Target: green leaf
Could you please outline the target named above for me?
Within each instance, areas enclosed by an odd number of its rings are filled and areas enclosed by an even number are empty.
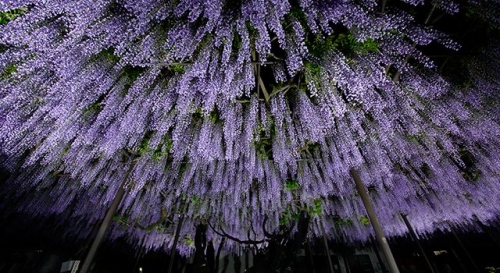
[[[257,154],[263,159],[268,159],[271,157],[272,149],[272,143],[270,139],[261,139],[261,140],[255,143]]]
[[[323,214],[322,205],[323,201],[320,199],[314,199],[313,204],[313,206],[309,207],[308,213],[311,215],[319,215]]]
[[[368,217],[364,216],[361,216],[359,220],[360,223],[366,226],[369,226],[370,225],[370,221]]]
[[[124,85],[126,91],[128,92],[128,90],[142,73],[145,71],[145,68],[137,66],[126,65],[122,70],[123,75],[128,79],[128,83]]]
[[[166,157],[170,154],[173,147],[173,142],[172,140],[165,136],[163,139],[163,140],[154,151],[152,157],[153,159],[157,161],[162,159],[162,158]],[[150,152],[151,148],[148,148],[149,150]]]
[[[1,12],[0,13],[0,25],[4,25],[17,18],[29,10],[25,7],[22,8],[17,9]]]
[[[164,225],[158,224],[160,225],[155,226],[155,229],[159,232],[163,232],[167,229],[166,228]]]
[[[185,66],[182,64],[173,64],[175,65],[171,65],[167,68],[171,71],[175,73],[183,73],[185,70]]]
[[[144,138],[139,145],[137,151],[141,156],[149,151],[150,151],[149,144],[149,138]]]
[[[216,108],[215,110],[212,111],[209,116],[211,122],[213,123],[217,123],[219,120],[220,122],[219,113]]]
[[[346,54],[352,54],[354,53],[360,55],[365,55],[369,53],[375,53],[379,52],[378,44],[375,40],[371,38],[367,38],[366,40],[362,41],[357,40],[352,33],[348,32],[350,33],[345,33],[339,34],[337,39],[335,40],[334,45],[335,48]]]
[[[237,33],[235,33],[232,42],[232,50],[233,52],[237,52],[241,49],[242,45],[242,40],[241,36]]]
[[[186,243],[189,247],[194,248],[195,246],[195,242],[193,238],[189,236],[186,235],[185,238]]]
[[[328,52],[336,48],[336,46],[335,41],[336,37],[332,35],[325,38],[321,35],[317,35],[312,41],[308,40],[307,39],[306,44],[308,47],[309,52],[314,56],[320,58],[326,54]]]
[[[11,75],[17,71],[17,66],[15,64],[11,63],[4,67],[3,71],[1,71],[0,75],[0,79],[5,79],[9,77]]]
[[[195,196],[191,197],[191,202],[194,204],[201,204],[201,200],[198,196],[194,195]]]
[[[110,47],[110,48],[103,50],[97,54],[95,56],[93,59],[105,59],[110,60],[114,62],[118,62],[121,58],[118,56],[114,54],[114,48]]]
[[[298,181],[296,180],[287,180],[285,184],[285,189],[288,190],[296,190],[300,188],[300,185]]]
[[[343,218],[337,215],[335,215],[332,217],[334,222],[336,226],[340,227],[345,226],[349,227],[353,226],[353,221],[351,219],[347,218]]]
[[[127,65],[123,69],[124,74],[129,78],[131,82],[133,82],[143,73],[145,69],[143,67]]]
[[[424,140],[426,136],[426,133],[424,131],[420,131],[415,134],[412,134],[407,136],[410,141],[418,143],[419,142]]]
[[[126,216],[121,216],[117,214],[113,216],[113,221],[114,221],[122,225],[127,226],[128,226],[128,217]]]
[[[371,38],[368,38],[363,41],[357,40],[354,35],[350,32],[342,33],[336,35],[331,35],[325,38],[321,35],[316,35],[314,39],[306,41],[309,51],[313,56],[320,57],[324,56],[327,53],[332,50],[337,50],[343,53],[347,56],[354,54],[359,55],[365,55],[369,53],[376,53],[380,52],[378,42]]]
[[[288,15],[292,17],[297,19],[300,22],[307,25],[307,17],[303,10],[303,9],[295,7],[291,9]]]
[[[90,105],[86,108],[84,110],[82,115],[82,119],[85,121],[87,121],[89,117],[90,117],[95,114],[99,113],[99,112],[101,109],[102,108],[101,103],[100,103],[97,102]]]
[[[314,63],[310,62],[305,62],[304,67],[304,69],[308,72],[314,77],[318,77],[321,71],[321,66],[318,65]]]
[[[257,29],[252,26],[250,22],[247,21],[246,23],[246,27],[251,37],[252,36],[256,36],[258,33]]]
[[[290,208],[287,208],[282,214],[279,220],[279,225],[287,225],[291,222],[300,219],[301,213],[299,212],[292,212]]]

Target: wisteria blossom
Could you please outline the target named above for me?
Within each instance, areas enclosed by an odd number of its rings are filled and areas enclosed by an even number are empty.
[[[444,72],[447,62],[438,62],[429,53],[434,47],[453,55],[462,48],[461,41],[430,25],[437,13],[448,15],[470,10],[494,32],[499,30],[500,1],[437,1],[411,0],[392,1],[383,7],[377,1],[291,0],[198,1],[122,0],[55,0],[37,1],[0,1],[0,12],[16,14],[0,27],[0,165],[11,174],[1,193],[31,217],[57,215],[64,219],[77,219],[68,228],[68,236],[88,237],[90,226],[101,220],[123,182],[127,170],[133,164],[131,175],[124,185],[126,192],[113,224],[110,239],[126,236],[132,245],[149,249],[172,248],[178,214],[185,214],[180,238],[194,233],[195,223],[205,218],[239,239],[252,232],[258,238],[265,237],[260,227],[266,215],[268,230],[278,230],[289,216],[305,211],[324,223],[327,235],[333,238],[341,233],[345,241],[363,241],[374,235],[372,229],[361,220],[366,214],[348,170],[357,169],[369,191],[388,236],[401,235],[408,231],[398,215],[406,214],[420,234],[430,233],[446,224],[464,227],[497,219],[500,212],[500,81],[500,48],[497,40],[481,46],[476,55],[469,56],[460,76],[468,81],[460,82]],[[184,240],[176,246],[184,256],[194,251]],[[418,18],[407,10],[415,6],[427,12],[425,18]],[[312,228],[307,236],[320,237],[322,231]],[[235,242],[227,242],[225,248],[236,249]]]

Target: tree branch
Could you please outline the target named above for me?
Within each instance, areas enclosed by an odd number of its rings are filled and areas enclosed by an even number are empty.
[[[214,232],[220,236],[230,239],[241,244],[254,244],[254,245],[263,243],[266,241],[265,239],[257,241],[253,240],[241,240],[228,234],[220,227],[220,232],[215,229],[211,224],[209,221],[207,221],[208,225]]]
[[[260,76],[260,64],[258,61],[255,50],[252,50],[251,57],[252,55],[252,63],[256,62],[256,64],[254,66],[254,70],[256,74],[257,82],[257,94],[259,94],[260,90],[261,88],[266,102],[267,103],[268,103],[270,98],[269,93],[268,93],[263,81],[261,77]]]

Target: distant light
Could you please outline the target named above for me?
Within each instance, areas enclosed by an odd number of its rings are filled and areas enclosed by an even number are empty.
[[[440,250],[436,251],[433,251],[434,255],[437,256],[445,254],[447,254],[447,251],[445,250]]]
[[[143,270],[141,266],[139,269],[139,272],[143,272]]]

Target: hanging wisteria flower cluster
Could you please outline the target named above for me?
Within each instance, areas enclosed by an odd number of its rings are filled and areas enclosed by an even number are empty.
[[[201,218],[237,238],[263,239],[262,222],[267,217],[267,230],[276,230],[304,211],[315,217],[308,236],[321,236],[319,225],[324,225],[328,236],[348,241],[365,240],[373,235],[348,170],[356,167],[366,184],[388,235],[399,235],[407,232],[398,215],[407,214],[419,233],[431,232],[447,223],[456,226],[493,220],[500,214],[500,177],[499,46],[494,44],[472,59],[462,72],[469,82],[460,85],[444,75],[425,49],[433,46],[452,53],[461,46],[442,32],[429,26],[436,13],[455,14],[465,9],[498,30],[499,1],[394,1],[381,5],[375,1],[301,0],[217,0],[209,1],[187,0],[168,1],[158,0],[56,0],[36,1],[10,0],[0,2],[0,12],[11,16],[0,28],[0,148],[2,167],[12,174],[2,192],[19,201],[19,209],[34,216],[64,215],[79,224],[70,233],[88,236],[88,225],[100,221],[123,182],[127,193],[116,216],[111,237],[127,236],[132,244],[148,248],[172,247],[175,228],[180,215],[186,218],[181,230],[181,253],[188,254],[195,225]],[[425,19],[414,17],[409,9],[426,10]],[[130,168],[130,179],[123,181]]]

